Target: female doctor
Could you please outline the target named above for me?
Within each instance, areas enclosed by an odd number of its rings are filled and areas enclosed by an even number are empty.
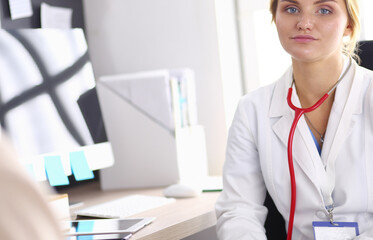
[[[219,239],[266,239],[264,226],[267,210],[263,205],[267,189],[286,222],[293,239],[300,240],[314,240],[314,230],[313,223],[319,224],[324,222],[327,227],[326,234],[333,231],[333,226],[352,226],[354,234],[358,231],[359,236],[347,239],[373,239],[373,72],[358,66],[353,57],[360,24],[358,17],[358,0],[270,0],[270,8],[282,46],[291,55],[292,65],[277,82],[249,93],[241,99],[230,129],[223,178],[224,186],[223,191],[216,205],[217,221],[217,232]],[[289,132],[296,116],[300,117],[296,125],[293,139],[289,142]],[[310,107],[318,103],[317,108],[307,112],[293,109]],[[290,174],[293,167],[296,184],[292,184]],[[296,197],[295,204],[291,204],[293,193]],[[290,144],[292,149],[288,160],[288,148]],[[295,208],[295,214],[291,217],[291,207]],[[287,101],[289,87],[292,91]],[[294,166],[289,168],[288,161]]]

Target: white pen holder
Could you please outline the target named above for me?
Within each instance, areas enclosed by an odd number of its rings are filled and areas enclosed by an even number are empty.
[[[175,133],[177,161],[180,182],[192,184],[194,185],[199,184],[206,178],[208,174],[207,158],[204,129],[201,125],[197,125],[188,127],[175,129]]]
[[[161,129],[149,127],[141,130],[147,132],[146,138],[138,131],[132,133],[129,129],[117,131],[124,131],[121,137],[123,141],[114,140],[112,144],[115,161],[114,166],[110,168],[102,169],[100,173],[101,188],[105,190],[111,189],[130,188],[162,187],[181,182],[189,184],[199,183],[208,176],[206,147],[204,130],[202,126],[198,125],[188,127],[175,129],[174,135]],[[112,136],[119,136],[117,133]],[[108,134],[110,140],[110,132]]]

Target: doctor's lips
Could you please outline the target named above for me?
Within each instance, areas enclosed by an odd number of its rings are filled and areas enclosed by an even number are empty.
[[[298,35],[291,37],[291,39],[297,41],[295,42],[304,43],[311,42],[317,40],[316,38],[310,35]]]

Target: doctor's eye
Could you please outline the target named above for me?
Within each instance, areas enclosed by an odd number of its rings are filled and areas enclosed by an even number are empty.
[[[289,7],[285,8],[285,11],[288,13],[295,14],[293,13],[298,13],[299,11],[297,8],[293,7]]]
[[[329,9],[323,8],[322,8],[317,12],[323,15],[331,14],[332,13]]]

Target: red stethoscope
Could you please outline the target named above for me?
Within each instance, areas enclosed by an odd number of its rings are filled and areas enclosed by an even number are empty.
[[[294,218],[296,202],[296,183],[293,163],[292,148],[293,143],[293,139],[296,127],[299,120],[303,114],[313,111],[319,107],[329,96],[335,89],[344,77],[350,68],[352,63],[351,58],[349,65],[337,82],[334,85],[331,90],[322,97],[312,106],[308,108],[299,108],[294,105],[291,100],[294,82],[294,77],[290,87],[288,91],[287,100],[288,104],[295,112],[295,116],[289,133],[287,154],[288,152],[288,161],[290,177],[291,185],[291,203],[289,221],[288,225],[288,229],[287,240],[292,240],[292,234]]]

